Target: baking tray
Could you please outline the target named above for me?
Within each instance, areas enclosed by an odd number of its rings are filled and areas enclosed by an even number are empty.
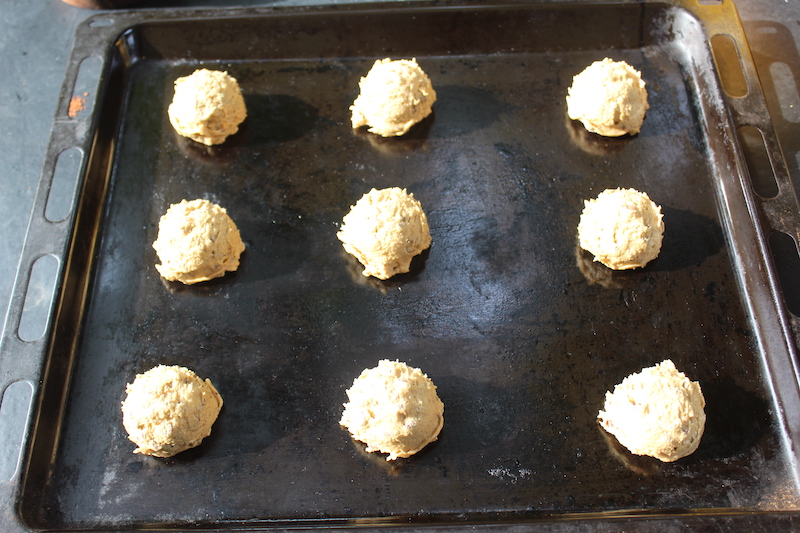
[[[78,28],[3,337],[0,482],[3,530],[237,530],[279,527],[503,525],[509,527],[676,530],[690,526],[733,531],[793,526],[800,503],[796,448],[800,415],[793,316],[786,312],[770,251],[771,238],[797,236],[797,204],[734,7],[730,2],[492,3],[404,3],[254,9],[137,11],[94,16]],[[600,430],[595,420],[606,392],[629,374],[668,358],[704,388],[709,422],[696,453],[672,464],[630,455]],[[445,425],[439,440],[412,458],[390,462],[366,451],[338,425],[346,389],[359,372],[386,357],[420,367],[433,379],[445,404]],[[121,424],[120,403],[133,376],[158,364],[181,364],[212,380],[226,402],[212,433],[200,446],[167,460],[135,455]],[[420,200],[429,217],[433,243],[408,273],[384,282],[365,278],[334,236],[344,213],[370,187],[404,186]],[[207,198],[227,208],[248,245],[238,272],[194,287],[162,282],[154,268],[157,221],[169,205],[185,198]],[[615,186],[644,190],[664,209],[666,230],[661,257],[639,271],[615,272],[596,267],[576,246],[576,228],[584,200]],[[643,72],[652,104],[639,136],[602,140],[566,118],[564,96],[574,74],[605,55],[627,61]],[[374,59],[416,57],[439,93],[433,115],[402,138],[385,140],[350,129],[348,108]],[[239,80],[250,113],[240,132],[220,146],[208,149],[176,135],[165,118],[174,79],[201,67],[226,70]],[[739,141],[746,131],[758,131],[768,176],[756,172],[757,157]]]

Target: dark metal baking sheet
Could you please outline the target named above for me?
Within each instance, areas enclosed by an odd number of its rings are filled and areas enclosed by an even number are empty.
[[[3,382],[28,381],[35,392],[19,467],[8,484],[7,529],[91,530],[407,524],[540,523],[556,518],[588,526],[606,519],[683,516],[680,520],[789,520],[799,503],[793,418],[798,417],[793,343],[763,242],[780,217],[750,190],[734,131],[745,118],[771,136],[756,84],[736,103],[721,90],[709,44],[709,28],[725,28],[741,49],[745,80],[754,79],[731,6],[625,2],[596,4],[412,4],[264,10],[154,11],[95,17],[79,32],[73,61],[105,42],[104,66],[93,111],[82,121],[57,116],[49,156],[76,145],[85,152],[74,215],[53,229],[33,216],[26,257],[53,254],[63,266],[46,336],[27,344],[7,333],[3,349]],[[668,358],[702,386],[707,402],[708,425],[698,452],[673,464],[630,455],[598,428],[595,419],[605,392],[629,374]],[[445,404],[445,426],[439,440],[412,458],[393,462],[365,451],[338,424],[346,389],[361,370],[386,357],[420,367],[433,379]],[[135,455],[122,427],[119,404],[132,377],[158,364],[181,364],[212,380],[226,402],[212,434],[200,447],[166,460]],[[434,241],[409,273],[384,282],[365,278],[334,236],[343,215],[371,187],[405,186],[423,203]],[[171,202],[204,197],[227,208],[248,245],[238,272],[191,287],[162,282],[154,268],[157,221]],[[643,270],[614,273],[594,265],[576,246],[576,228],[583,201],[611,187],[637,187],[664,207],[666,231],[662,255]],[[439,93],[434,114],[402,138],[385,140],[349,128],[349,110],[360,77],[380,57],[416,57]],[[641,134],[631,138],[601,139],[566,118],[564,96],[574,74],[605,55],[627,61],[643,72],[651,103]],[[219,147],[205,148],[176,135],[165,118],[174,79],[200,67],[226,70],[240,81],[249,115],[240,132]],[[778,199],[797,210],[792,193]]]

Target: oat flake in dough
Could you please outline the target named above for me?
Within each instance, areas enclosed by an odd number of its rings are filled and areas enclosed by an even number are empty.
[[[611,434],[633,454],[651,456],[666,462],[674,461],[693,453],[699,445],[704,429],[706,418],[704,411],[705,401],[698,383],[690,381],[684,374],[678,371],[671,360],[667,360],[628,376],[610,392],[606,393],[604,409],[599,412],[598,419],[602,427]]]
[[[123,423],[131,441],[138,445],[134,452],[159,457],[169,457],[198,445],[209,435],[223,404],[222,398],[209,380],[202,381],[193,371],[183,367],[159,365],[136,377],[133,383],[126,385],[127,396],[122,403]]]
[[[614,61],[608,57],[600,61],[596,61],[573,78],[573,82],[566,98],[568,115],[571,119],[581,121],[587,130],[604,136],[615,137],[627,134],[635,134],[640,131],[646,112],[649,107],[645,85],[639,72],[624,61]]]
[[[408,272],[412,258],[430,246],[431,238],[427,218],[422,209],[420,202],[404,189],[394,187],[380,190],[374,189],[362,196],[343,219],[343,223],[337,237],[341,240],[346,251],[356,257],[365,267],[363,275],[386,280],[396,274]]]
[[[185,284],[192,284],[223,276],[227,271],[234,271],[238,268],[240,255],[245,248],[237,228],[225,209],[206,200],[199,199],[172,204],[160,220],[158,236],[153,245],[162,264],[155,265],[162,277],[170,281],[179,281]]]
[[[623,270],[641,267],[657,257],[660,252],[663,238],[664,227],[662,211],[646,194],[632,189],[620,189],[606,189],[595,199],[585,201],[578,228],[578,235],[580,246],[594,255],[595,260],[614,270]]]
[[[346,392],[348,397],[340,424],[349,430],[354,439],[365,442],[367,452],[388,453],[387,461],[400,457],[409,457],[437,439],[444,422],[444,405],[437,395],[435,384],[420,370],[396,361],[380,360],[377,367],[364,370]]]
[[[431,113],[436,94],[428,77],[415,60],[392,60],[387,58],[375,62],[367,76],[361,78],[359,83],[360,93],[350,108],[352,115],[351,119],[353,129],[368,125],[368,131],[384,137],[399,136],[404,134],[415,124],[421,121]]]
[[[243,122],[247,115],[244,101],[237,80],[224,72],[205,69],[199,69],[189,76],[178,78],[174,85],[175,93],[168,110],[168,117],[176,132],[195,141],[209,146],[223,143],[227,137],[237,132],[239,125]]]

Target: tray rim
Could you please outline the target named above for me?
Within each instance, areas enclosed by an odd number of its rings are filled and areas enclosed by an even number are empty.
[[[215,18],[231,19],[255,16],[299,16],[329,12],[342,13],[366,13],[377,10],[449,10],[453,9],[494,10],[504,7],[552,8],[556,6],[600,6],[661,5],[681,9],[700,20],[709,41],[712,34],[729,35],[738,47],[743,72],[750,91],[740,99],[725,94],[716,69],[713,74],[726,103],[727,123],[731,130],[747,125],[754,126],[762,132],[780,191],[775,199],[758,198],[749,184],[747,167],[738,142],[724,148],[732,152],[738,167],[729,170],[737,175],[752,226],[742,230],[754,230],[761,257],[767,259],[763,269],[749,269],[738,260],[740,282],[744,290],[752,286],[767,286],[772,300],[745,305],[752,316],[764,313],[776,319],[770,330],[759,334],[759,344],[775,343],[770,334],[780,330],[780,339],[794,339],[781,346],[790,356],[788,361],[764,361],[764,369],[787,442],[800,442],[800,421],[792,422],[779,399],[785,398],[800,410],[800,383],[795,343],[788,313],[781,297],[780,284],[769,254],[769,232],[780,231],[790,234],[796,242],[800,223],[797,200],[779,144],[771,123],[752,57],[735,7],[730,0],[703,3],[690,0],[580,0],[576,1],[542,0],[533,3],[516,0],[494,2],[409,0],[402,2],[383,2],[328,5],[221,8],[148,9],[99,14],[88,18],[78,27],[55,116],[15,280],[0,347],[0,393],[4,393],[12,383],[25,382],[32,387],[32,398],[21,447],[21,456],[11,481],[0,481],[0,497],[4,510],[0,523],[11,531],[27,531],[17,512],[39,409],[42,383],[46,381],[49,346],[63,297],[63,280],[73,241],[71,237],[79,207],[76,202],[69,217],[60,223],[43,224],[51,177],[57,156],[65,150],[76,147],[82,152],[83,158],[75,195],[83,189],[83,180],[93,149],[93,135],[98,129],[98,118],[94,112],[84,124],[68,118],[69,101],[79,65],[86,57],[100,57],[103,67],[94,103],[101,101],[107,82],[106,76],[114,42],[125,37],[126,32],[141,24]],[[46,255],[55,257],[60,263],[45,333],[39,340],[25,343],[18,340],[16,327],[22,313],[30,268],[35,260]],[[698,519],[704,524],[706,518],[732,520],[754,516],[793,520],[800,511],[768,511],[745,509],[730,515],[730,510],[701,510],[678,512],[641,510],[537,516],[533,523],[578,519],[584,524],[625,519],[667,520],[674,516]],[[347,519],[340,525],[355,526],[400,525],[395,519]],[[796,485],[800,486],[797,450],[788,450],[787,455],[793,463]],[[466,521],[450,525],[488,524],[485,520]],[[310,522],[299,527],[320,526],[315,520]],[[723,14],[707,15],[714,10],[722,10]],[[251,528],[257,524],[242,523],[242,527]],[[105,43],[105,48],[96,46],[99,41]]]

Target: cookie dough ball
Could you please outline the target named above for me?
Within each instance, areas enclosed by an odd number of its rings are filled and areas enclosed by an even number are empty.
[[[342,242],[346,251],[356,257],[365,267],[363,274],[385,280],[396,274],[408,272],[412,258],[430,246],[431,238],[427,218],[422,209],[420,202],[404,189],[394,187],[380,190],[373,189],[357,202],[343,219],[343,224],[337,236]]]
[[[205,437],[209,436],[223,404],[222,398],[209,380],[203,381],[191,370],[178,366],[166,366],[160,365],[136,376],[134,382],[127,385],[127,398],[122,402],[123,424],[131,441],[138,446],[134,452],[159,457],[170,457],[185,450],[198,446]]]
[[[396,361],[380,360],[377,367],[364,370],[346,392],[349,400],[345,407],[340,424],[349,430],[353,438],[367,444],[366,452],[388,453],[387,461],[400,457],[408,457],[418,452],[428,444],[436,440],[444,424],[444,406],[436,392],[436,388],[430,379],[418,369]]]
[[[168,114],[170,122],[178,134],[209,146],[223,143],[227,137],[237,132],[239,126],[246,117],[246,107],[237,80],[225,72],[203,69],[199,69],[189,76],[178,78],[174,85],[175,92],[173,100],[168,109]]]
[[[596,199],[585,201],[578,228],[578,234],[580,246],[594,255],[594,259],[612,269],[623,270],[641,267],[658,256],[662,244],[664,228],[661,208],[651,201],[647,194],[631,189],[606,189]]]
[[[628,376],[610,392],[606,393],[604,409],[599,412],[598,419],[602,427],[611,434],[633,454],[651,456],[665,462],[671,462],[691,454],[697,449],[703,433],[706,419],[704,411],[705,401],[698,383],[690,381],[683,373],[677,371],[671,359]]]
[[[360,93],[351,107],[353,129],[368,125],[370,132],[386,137],[403,135],[415,124],[429,115],[436,98],[436,94],[428,77],[418,65],[416,59],[406,60],[392,60],[388,58],[376,61],[366,77],[362,77],[359,83]]]
[[[172,204],[160,220],[158,236],[153,245],[161,262],[155,266],[162,277],[170,281],[179,281],[185,284],[192,284],[223,276],[227,271],[234,271],[238,268],[240,255],[245,249],[238,230],[224,208],[206,200],[198,199],[190,201],[184,200],[177,204]]]
[[[571,119],[581,121],[587,130],[604,136],[615,137],[627,134],[635,134],[640,131],[646,112],[649,107],[645,85],[639,72],[624,61],[617,62],[605,57],[602,61],[596,61],[573,78],[573,83],[566,98],[568,115]]]

